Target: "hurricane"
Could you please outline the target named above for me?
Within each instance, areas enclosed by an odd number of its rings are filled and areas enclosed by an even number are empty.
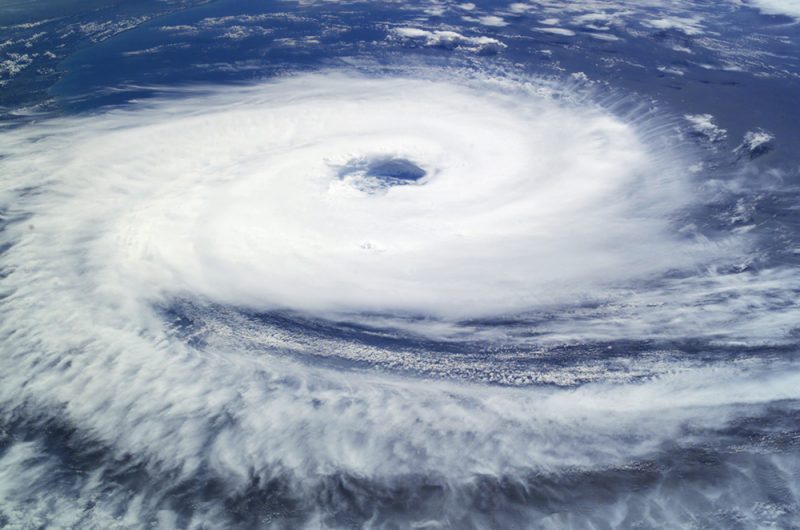
[[[678,99],[604,79],[584,64],[580,72],[524,67],[520,61],[555,61],[552,50],[583,31],[594,44],[578,53],[591,58],[637,19],[676,54],[698,42],[713,51],[710,15],[697,16],[685,2],[655,15],[647,2],[628,12],[615,5],[566,8],[550,1],[497,7],[453,4],[458,19],[488,35],[418,17],[447,17],[430,6],[404,8],[419,18],[383,25],[384,38],[355,36],[360,55],[305,64],[312,37],[284,42],[275,33],[317,17],[328,25],[319,38],[337,38],[368,9],[362,4],[310,3],[278,13],[226,15],[237,2],[187,3],[135,23],[64,60],[60,83],[49,89],[57,106],[17,107],[0,124],[0,526],[14,528],[794,528],[800,520],[798,293],[797,155],[786,142],[793,134],[768,122],[737,124]],[[126,66],[123,79],[103,87],[86,72],[110,53],[132,60],[183,52],[208,37],[238,42],[264,38],[294,50],[281,68],[249,66],[219,70],[246,77],[157,82]],[[798,36],[792,8],[766,1],[735,9]],[[775,75],[765,53],[760,77],[743,68],[724,74],[759,78],[779,97],[798,85],[798,69]],[[655,71],[691,82],[674,68],[714,70],[701,60]],[[512,32],[537,20],[530,40]],[[371,46],[414,50],[404,53],[365,52]],[[167,43],[147,43],[148,31]]]

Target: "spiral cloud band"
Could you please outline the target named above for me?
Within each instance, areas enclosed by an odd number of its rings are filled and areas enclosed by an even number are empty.
[[[151,112],[100,118],[100,127],[113,129],[70,146],[81,157],[64,163],[56,178],[79,200],[93,203],[80,209],[108,227],[87,258],[113,266],[116,284],[136,284],[156,295],[200,295],[225,304],[318,311],[397,311],[426,315],[486,315],[520,310],[587,290],[599,283],[662,271],[691,263],[690,248],[669,235],[668,217],[675,205],[685,206],[689,195],[680,171],[666,166],[664,153],[653,153],[632,127],[594,108],[565,108],[531,92],[536,87],[462,86],[433,81],[352,79],[331,75],[294,79],[244,92],[234,107],[218,96],[196,101],[204,109],[164,117]],[[394,171],[413,168],[421,175],[417,180],[393,176]]]
[[[61,429],[65,438],[93,441],[93,454],[52,455],[41,437],[18,443],[0,462],[0,474],[42,505],[58,504],[65,521],[82,521],[81,507],[69,508],[76,491],[96,497],[92,525],[121,513],[136,520],[228,525],[238,503],[267,488],[296,511],[274,515],[268,498],[241,513],[294,521],[288,527],[345,527],[354,520],[379,526],[402,509],[388,498],[419,504],[408,522],[433,528],[441,514],[468,527],[499,527],[478,508],[482,499],[495,498],[510,518],[538,508],[542,527],[589,524],[597,512],[568,512],[582,494],[597,495],[592,476],[613,470],[605,519],[693,501],[670,496],[672,469],[640,485],[640,498],[613,497],[614,481],[626,483],[626,471],[668,453],[680,477],[680,461],[711,433],[719,440],[716,476],[733,496],[763,462],[757,451],[730,457],[743,440],[721,435],[732,421],[754,421],[776,400],[796,400],[800,373],[790,359],[749,357],[700,367],[668,347],[674,330],[711,343],[779,344],[797,315],[785,287],[799,285],[794,272],[777,268],[751,272],[734,269],[751,245],[745,234],[711,235],[691,221],[707,194],[694,180],[701,161],[677,121],[639,103],[627,105],[587,87],[481,74],[367,76],[330,72],[292,76],[252,87],[197,90],[95,115],[54,119],[2,132],[0,168],[12,183],[2,197],[5,217],[0,331],[3,337],[0,395],[10,423]],[[92,474],[66,477],[57,492],[36,491],[38,478],[60,468],[59,458],[87,459]],[[531,498],[574,480],[574,496],[553,512],[513,498]],[[631,359],[614,358],[614,341],[647,339],[665,341]],[[722,500],[711,484],[695,485],[709,512]],[[38,459],[24,479],[13,478],[16,461]],[[796,474],[797,460],[777,458],[769,464]],[[752,315],[752,307],[770,307],[770,322]],[[583,344],[585,356],[567,355],[574,344]]]

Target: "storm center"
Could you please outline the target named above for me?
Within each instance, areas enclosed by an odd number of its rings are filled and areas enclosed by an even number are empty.
[[[386,156],[382,157],[360,158],[351,160],[338,169],[338,178],[356,188],[367,193],[385,193],[390,187],[415,184],[419,184],[428,173],[414,162],[404,158]]]

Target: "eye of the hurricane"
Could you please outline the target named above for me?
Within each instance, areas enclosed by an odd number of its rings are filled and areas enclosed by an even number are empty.
[[[417,185],[424,183],[427,172],[412,161],[404,158],[389,156],[380,156],[378,157],[364,157],[351,160],[342,166],[338,172],[338,178],[347,184],[363,192],[371,194],[379,194],[386,193],[392,186]]]

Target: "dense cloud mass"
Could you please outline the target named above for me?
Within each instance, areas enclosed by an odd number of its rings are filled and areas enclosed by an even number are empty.
[[[228,521],[230,504],[258,488],[301,506],[302,524],[333,524],[354,488],[367,490],[363,517],[377,526],[397,508],[378,492],[433,503],[432,512],[471,526],[485,525],[467,506],[511,488],[535,497],[542,482],[577,481],[583,489],[592,475],[648,461],[665,452],[679,460],[705,437],[747,417],[756,423],[773,401],[796,398],[800,374],[792,364],[754,360],[697,366],[681,357],[639,370],[662,374],[636,385],[618,385],[601,374],[588,386],[510,388],[475,384],[493,366],[452,358],[465,375],[450,381],[399,377],[391,368],[437,371],[436,359],[415,365],[405,346],[373,345],[364,337],[417,335],[438,344],[502,334],[506,343],[531,347],[531,337],[485,319],[560,310],[574,315],[525,327],[547,336],[613,340],[661,329],[670,338],[682,311],[693,319],[742,320],[740,297],[724,298],[733,288],[751,304],[772,304],[776,282],[797,283],[796,274],[776,269],[751,275],[714,269],[747,251],[745,238],[714,238],[686,228],[703,197],[696,192],[696,154],[685,141],[676,120],[577,86],[476,74],[372,77],[331,72],[291,77],[242,89],[197,91],[86,117],[52,119],[4,133],[2,169],[12,183],[5,195],[3,334],[2,402],[11,422],[60,430],[77,454],[51,455],[39,440],[16,442],[0,461],[13,500],[32,495],[34,511],[58,501],[66,521],[82,521],[69,499],[79,491],[97,499],[92,518],[123,512],[135,520]],[[63,458],[87,459],[91,476],[67,476],[53,492],[37,486]],[[309,356],[373,362],[390,370],[376,372],[307,363]],[[189,510],[175,490],[211,487],[224,491]],[[375,330],[348,339],[325,337],[325,321]],[[648,279],[658,286],[637,291],[638,302],[620,294]],[[543,509],[524,503],[507,514],[511,519]],[[635,515],[648,500],[615,500]],[[761,330],[737,327],[744,340],[760,340]],[[556,527],[575,519],[568,512],[545,520]],[[702,288],[716,301],[686,304]],[[770,336],[780,342],[780,319],[772,317]],[[266,516],[261,505],[241,517]],[[118,465],[141,477],[140,487]],[[580,303],[598,306],[581,315]],[[77,448],[91,440],[91,455]],[[718,473],[733,473],[723,460]],[[706,490],[710,507],[718,494]],[[513,366],[504,379],[514,385]]]
[[[468,86],[434,81],[353,79],[340,75],[317,75],[241,91],[157,104],[151,108],[58,124],[57,143],[68,137],[68,145],[49,145],[35,165],[71,197],[56,209],[47,204],[37,232],[80,219],[77,238],[90,238],[84,264],[113,270],[113,282],[135,288],[136,297],[201,295],[213,301],[262,309],[277,307],[304,310],[408,312],[412,314],[478,316],[525,309],[600,289],[615,281],[691,266],[716,253],[696,241],[676,236],[669,217],[692,204],[687,163],[670,140],[655,141],[657,123],[628,124],[604,111],[580,104],[560,105],[541,92],[551,87],[485,80]],[[391,162],[416,167],[422,177],[392,185]],[[387,165],[388,175],[370,175],[369,165]],[[61,257],[67,249],[50,246]],[[61,233],[62,245],[74,243]]]

